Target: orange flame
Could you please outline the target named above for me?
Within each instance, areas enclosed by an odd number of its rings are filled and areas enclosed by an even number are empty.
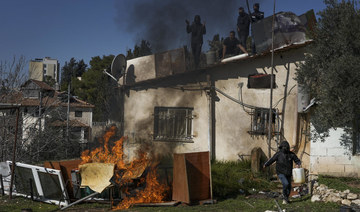
[[[121,186],[133,181],[134,178],[139,178],[146,168],[150,168],[145,178],[141,179],[141,183],[146,185],[144,189],[139,191],[133,197],[125,197],[123,200],[115,209],[126,209],[137,203],[153,203],[162,202],[169,188],[166,186],[158,182],[157,170],[154,166],[150,166],[151,162],[147,152],[140,149],[137,153],[137,158],[129,163],[124,162],[125,157],[123,149],[123,143],[126,137],[123,137],[114,143],[115,145],[109,151],[109,141],[116,133],[116,127],[114,126],[107,131],[103,137],[104,142],[103,146],[97,148],[92,151],[86,150],[81,154],[82,164],[95,162],[106,163],[112,163],[116,165],[115,168],[116,183],[120,184]],[[123,175],[119,174],[118,170],[124,170]]]

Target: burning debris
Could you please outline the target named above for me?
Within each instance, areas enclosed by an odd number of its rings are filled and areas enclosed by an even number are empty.
[[[117,205],[115,209],[126,209],[137,203],[157,203],[162,202],[167,195],[169,189],[165,184],[161,184],[158,179],[157,168],[158,162],[152,160],[154,159],[148,152],[146,147],[138,150],[136,159],[128,162],[124,154],[123,147],[123,142],[127,138],[123,137],[113,143],[115,144],[111,149],[109,146],[109,140],[115,135],[116,127],[111,127],[104,136],[104,142],[103,146],[97,148],[92,151],[87,150],[83,152],[81,157],[82,161],[81,164],[95,163],[114,164],[115,168],[114,175],[111,181],[120,186],[122,191],[125,195],[122,201]]]

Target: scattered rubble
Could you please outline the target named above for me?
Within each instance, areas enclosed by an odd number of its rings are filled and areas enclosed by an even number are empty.
[[[360,207],[360,195],[353,193],[351,193],[349,189],[343,191],[339,191],[335,189],[331,189],[326,186],[326,185],[315,182],[313,188],[313,194],[311,198],[311,202],[317,202],[321,201],[326,202],[331,202],[340,203],[343,205],[348,205],[346,206],[355,205],[359,207]]]

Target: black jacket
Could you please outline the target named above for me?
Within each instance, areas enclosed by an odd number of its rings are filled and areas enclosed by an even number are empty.
[[[187,25],[187,29],[186,27],[187,33],[191,33],[191,43],[194,44],[203,44],[203,35],[206,34],[206,28],[203,24],[195,23],[195,22],[190,25]]]
[[[245,35],[248,35],[249,33],[250,18],[248,14],[244,12],[243,13],[239,13],[239,15],[237,21],[238,32]]]
[[[252,13],[251,14],[252,23],[253,21],[254,23],[264,18],[264,12],[258,11],[259,10],[255,11]]]
[[[289,143],[287,141],[283,141],[280,145],[279,149],[281,149],[275,155],[264,164],[265,167],[269,166],[276,161],[276,170],[277,174],[283,174],[287,176],[292,176],[293,160],[297,165],[301,165],[301,162],[295,153],[291,152],[290,149]]]

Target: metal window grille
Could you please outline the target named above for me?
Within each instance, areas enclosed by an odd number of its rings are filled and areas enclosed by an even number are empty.
[[[155,107],[154,112],[154,140],[165,141],[191,142],[193,137],[192,134],[192,121],[193,117],[192,113],[194,108],[162,107]]]

